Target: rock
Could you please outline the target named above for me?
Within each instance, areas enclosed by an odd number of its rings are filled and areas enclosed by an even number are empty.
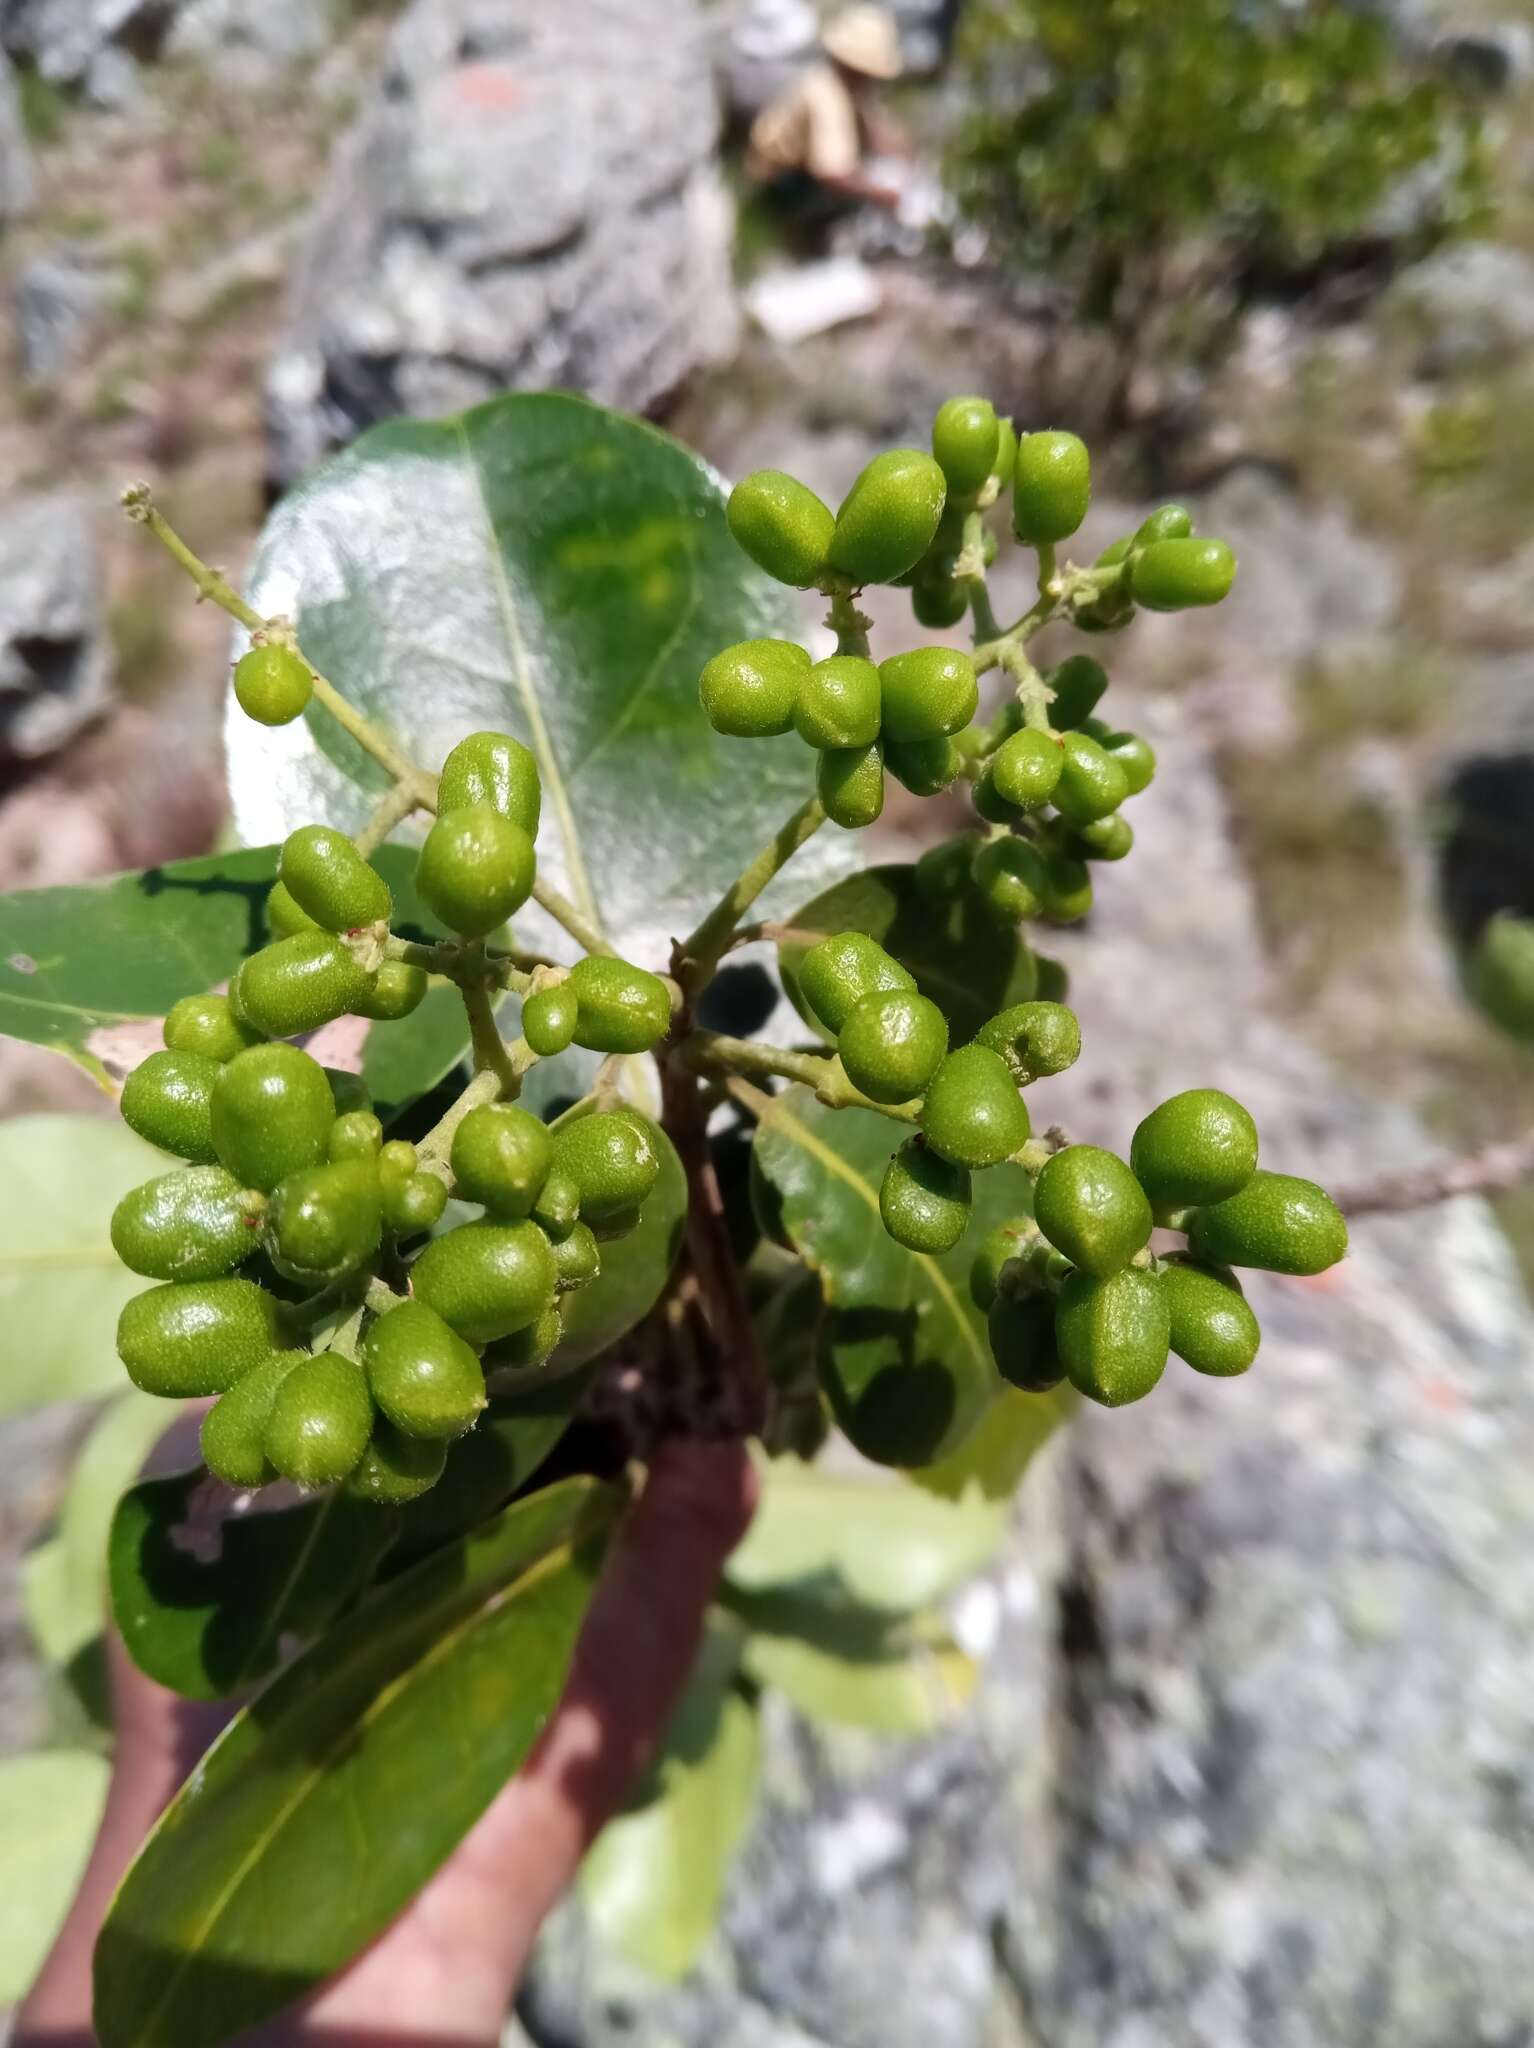
[[[63,245],[30,260],[18,272],[10,289],[10,308],[17,359],[25,380],[40,381],[56,377],[74,365],[82,356],[123,281],[120,273],[88,252]]]
[[[1496,95],[1516,90],[1534,76],[1534,31],[1527,22],[1506,21],[1449,28],[1438,38],[1434,49],[1449,70],[1458,78],[1477,90]]]
[[[55,83],[74,85],[85,79],[97,55],[112,44],[121,44],[135,54],[156,49],[173,12],[174,0],[0,0],[0,43],[9,54],[33,66],[45,78]]]
[[[26,133],[18,87],[8,59],[0,51],[0,228],[29,210],[35,195],[35,179],[30,147]]]
[[[267,0],[256,8],[241,0],[182,0],[165,43],[168,55],[195,58],[234,75],[258,75],[319,56],[331,43],[337,28],[337,0]]]
[[[112,703],[111,660],[101,600],[102,568],[86,505],[72,494],[13,499],[0,515],[0,758],[33,760],[54,752]]]
[[[283,484],[376,419],[453,410],[510,386],[566,386],[627,409],[646,410],[732,344],[736,317],[730,275],[730,211],[713,153],[718,114],[697,12],[668,0],[594,0],[580,8],[535,8],[513,20],[492,0],[417,0],[398,23],[380,92],[340,149],[293,290],[286,329],[268,378],[270,473]]]
[[[805,65],[815,60],[820,23],[812,0],[745,0],[728,21],[719,60],[726,101],[731,116],[743,124],[751,122]]]
[[[1534,259],[1514,248],[1491,242],[1474,242],[1448,247],[1402,274],[1386,304],[1419,340],[1419,369],[1427,375],[1493,367],[1517,357],[1534,339]]]

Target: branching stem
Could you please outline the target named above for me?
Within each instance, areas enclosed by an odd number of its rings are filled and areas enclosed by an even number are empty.
[[[790,859],[826,823],[826,813],[818,798],[811,798],[798,808],[746,868],[689,937],[673,946],[672,972],[687,997],[695,996],[712,978],[720,960],[734,941],[737,927],[747,911]]]

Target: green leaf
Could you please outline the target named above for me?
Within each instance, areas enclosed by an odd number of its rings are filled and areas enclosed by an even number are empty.
[[[534,748],[545,791],[540,866],[626,950],[659,963],[671,936],[688,930],[812,788],[812,763],[796,738],[746,743],[715,736],[697,704],[698,675],[712,654],[740,638],[795,631],[793,601],[752,566],[727,533],[719,478],[695,456],[655,429],[565,394],[510,394],[446,422],[393,422],[372,430],[281,502],[271,516],[252,571],[250,598],[259,610],[293,616],[305,651],[349,698],[428,768],[471,729],[509,730]],[[354,828],[377,797],[381,773],[318,706],[301,722],[271,731],[230,712],[230,779],[236,822],[245,840],[272,839],[317,816]],[[799,872],[844,872],[856,856],[852,835],[824,834]]]
[[[90,1751],[46,1751],[0,1760],[0,1946],[0,2006],[17,2001],[28,1988],[47,1954],[74,1894],[104,1807],[110,1767],[104,1758]]]
[[[743,1667],[758,1683],[780,1689],[797,1710],[814,1720],[896,1736],[926,1735],[954,1718],[971,1699],[979,1676],[978,1666],[947,1637],[938,1633],[906,1645],[892,1640],[881,1654],[846,1655],[801,1635],[754,1633],[747,1639]]]
[[[121,1885],[96,1947],[95,2016],[101,2048],[209,2048],[281,2009],[343,1965],[382,1930],[448,1856],[526,1757],[560,1692],[619,1497],[580,1478],[530,1495],[487,1526],[382,1587],[235,1717],[157,1825]]]
[[[1075,1412],[1080,1400],[1068,1383],[1064,1382],[1045,1396],[1029,1394],[1004,1386],[961,1447],[944,1461],[908,1472],[909,1479],[932,1493],[959,1503],[968,1499],[1005,1504],[1017,1490],[1033,1457],[1052,1433]]]
[[[111,1245],[108,1225],[117,1202],[132,1188],[166,1168],[166,1158],[111,1116],[88,1114],[39,1114],[0,1123],[0,1318],[20,1340],[8,1343],[0,1370],[0,1416],[49,1402],[119,1392],[126,1383],[114,1346],[117,1320],[124,1304],[147,1284],[121,1266]]]
[[[935,900],[917,886],[912,865],[875,867],[838,883],[786,919],[792,930],[829,934],[854,929],[871,935],[913,974],[921,992],[938,1005],[949,1019],[952,1044],[966,1043],[986,1021],[1007,1006],[1033,997],[1036,971],[1032,956],[1018,926],[1001,926],[972,888]],[[796,972],[808,946],[784,943],[779,949],[779,962],[786,992],[805,1020],[822,1029],[804,1003]]]
[[[661,1159],[660,1176],[643,1206],[639,1225],[630,1235],[600,1245],[601,1269],[597,1280],[568,1298],[565,1307],[565,1337],[557,1354],[561,1367],[597,1357],[644,1317],[659,1298],[681,1251],[687,1207],[686,1175],[671,1140],[657,1125],[653,1133]],[[578,1105],[579,1114],[588,1113],[593,1104]]]
[[[941,1258],[909,1252],[888,1237],[879,1214],[879,1187],[888,1158],[906,1134],[904,1128],[872,1111],[828,1109],[801,1087],[775,1099],[759,1125],[754,1147],[763,1173],[782,1200],[782,1220],[800,1253],[819,1274],[829,1309],[822,1332],[822,1375],[837,1421],[858,1449],[877,1461],[910,1468],[953,1454],[1000,1390],[983,1318],[970,1295],[969,1276],[977,1249],[993,1226],[1031,1210],[1031,1185],[1021,1169],[1007,1164],[974,1176],[974,1210],[966,1236]]]
[[[112,1522],[108,1558],[112,1609],[130,1655],[149,1676],[187,1698],[222,1698],[274,1670],[286,1634],[311,1635],[364,1586],[391,1531],[377,1507],[335,1493],[280,1510],[230,1513],[232,1491],[199,1469],[142,1482],[123,1496]]]

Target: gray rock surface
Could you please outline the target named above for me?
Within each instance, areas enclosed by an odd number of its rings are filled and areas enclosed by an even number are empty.
[[[32,258],[19,269],[10,286],[10,317],[18,367],[27,381],[49,380],[69,369],[83,355],[122,281],[121,273],[87,252],[59,246]]]
[[[99,53],[117,43],[139,50],[156,46],[172,13],[175,0],[0,0],[0,44],[13,56],[32,64],[42,76],[55,83],[74,84],[84,79]]]
[[[1455,26],[1443,32],[1436,45],[1437,52],[1457,76],[1479,90],[1491,93],[1511,92],[1526,83],[1534,71],[1534,29],[1525,21],[1507,21]]]
[[[23,121],[20,97],[14,73],[8,59],[0,51],[0,228],[27,211],[35,197],[35,177],[30,146]]]
[[[693,7],[674,0],[588,0],[584,6],[509,10],[491,0],[416,0],[397,26],[380,91],[337,154],[307,252],[298,265],[287,322],[267,384],[271,474],[284,483],[378,418],[454,410],[509,386],[564,386],[633,410],[650,406],[733,340],[729,207],[713,156],[717,110],[701,25]]]
[[[54,751],[110,705],[113,696],[110,652],[102,607],[102,566],[86,507],[78,497],[63,493],[14,500],[0,512],[0,758],[37,759]]]
[[[1155,1398],[1131,1414],[1088,1413],[1032,1473],[987,1593],[996,1641],[975,1707],[944,1736],[900,1747],[811,1730],[776,1707],[768,1716],[767,1804],[732,1885],[722,1936],[687,1985],[658,1993],[597,1949],[572,1908],[551,1931],[521,2015],[529,2037],[552,2048],[612,2048],[634,2041],[733,2048],[1304,2048],[1517,2048],[1534,2038],[1534,1653],[1531,1319],[1506,1246],[1483,1207],[1467,1200],[1424,1218],[1359,1224],[1349,1262],[1326,1283],[1252,1280],[1268,1342],[1248,1381],[1205,1382],[1174,1362]],[[1363,1096],[1262,1016],[1262,956],[1212,773],[1184,729],[1165,723],[1159,784],[1137,807],[1137,857],[1104,879],[1092,929],[1062,937],[1087,1038],[1081,1068],[1036,1093],[1036,1114],[1121,1147],[1144,1108],[1180,1086],[1218,1081],[1254,1107],[1269,1162],[1339,1179],[1424,1155],[1428,1144],[1409,1119]]]
[[[1472,242],[1446,248],[1405,272],[1392,291],[1388,306],[1419,340],[1419,368],[1428,375],[1496,366],[1515,358],[1534,341],[1534,259],[1516,249],[1494,242]]]

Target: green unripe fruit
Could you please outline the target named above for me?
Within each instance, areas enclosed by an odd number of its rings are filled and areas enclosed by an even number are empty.
[[[416,1010],[428,992],[429,980],[424,968],[397,960],[384,960],[376,971],[368,994],[354,1006],[352,1014],[375,1021],[388,1022],[402,1021]]]
[[[1036,1222],[1048,1241],[1085,1272],[1102,1278],[1125,1267],[1148,1241],[1154,1224],[1150,1204],[1128,1165],[1114,1154],[1092,1145],[1072,1144],[1049,1159],[1036,1182],[1034,1208]]]
[[[1196,1209],[1188,1224],[1189,1245],[1198,1258],[1207,1263],[1252,1267],[1284,1274],[1308,1276],[1327,1270],[1344,1256],[1348,1247],[1347,1221],[1320,1186],[1305,1179],[1258,1170],[1240,1192],[1215,1205]]]
[[[1119,566],[1127,560],[1134,544],[1134,536],[1124,536],[1104,548],[1097,558],[1095,566],[1101,568]]]
[[[1047,900],[1047,873],[1044,858],[1032,843],[1012,836],[989,841],[974,858],[974,883],[988,909],[1002,922],[1015,923],[1042,915]]]
[[[1505,909],[1491,917],[1480,933],[1465,970],[1468,995],[1492,1022],[1521,1042],[1534,1039],[1534,922]]]
[[[804,674],[797,692],[793,721],[801,739],[820,750],[868,747],[879,736],[881,716],[880,673],[871,661],[859,656],[833,655],[811,666]]]
[[[912,584],[911,600],[913,615],[917,623],[929,629],[942,630],[961,622],[969,608],[969,592],[966,584],[950,577],[924,578]]]
[[[941,1009],[916,992],[897,991],[870,996],[853,1011],[838,1036],[838,1052],[850,1081],[872,1100],[882,1103],[904,1103],[921,1094],[947,1052],[948,1028]]]
[[[981,1169],[1001,1163],[1026,1143],[1030,1135],[1029,1115],[1005,1062],[991,1049],[971,1044],[948,1054],[928,1087],[921,1114],[921,1127],[932,1149],[956,1165]]]
[[[368,1387],[377,1410],[402,1433],[415,1438],[452,1439],[471,1428],[486,1404],[483,1373],[476,1353],[430,1308],[413,1299],[387,1311],[370,1326],[362,1347]]]
[[[1159,1276],[1127,1267],[1104,1279],[1077,1271],[1063,1283],[1055,1308],[1055,1332],[1059,1355],[1077,1391],[1106,1407],[1119,1407],[1150,1394],[1164,1372],[1170,1345],[1170,1313]]]
[[[264,1435],[265,1454],[277,1473],[307,1490],[319,1489],[346,1479],[364,1455],[374,1428],[374,1412],[362,1371],[355,1365],[332,1351],[303,1359],[286,1374],[277,1389]]]
[[[556,1292],[561,1295],[580,1289],[592,1283],[600,1274],[600,1253],[597,1241],[590,1227],[577,1221],[568,1233],[552,1244],[551,1248],[556,1278]]]
[[[511,735],[492,731],[472,733],[450,750],[443,764],[438,783],[438,812],[445,813],[485,804],[526,833],[530,839],[536,839],[541,813],[541,784],[536,758],[530,749]]]
[[[1093,905],[1093,886],[1089,872],[1082,861],[1068,854],[1052,852],[1044,856],[1045,899],[1043,912],[1054,923],[1074,923],[1086,916]]]
[[[986,762],[978,780],[973,784],[971,794],[974,809],[981,819],[991,825],[1010,826],[1017,822],[1021,814],[1001,796],[993,778],[993,762]]]
[[[865,748],[828,750],[819,754],[816,779],[817,795],[830,821],[847,830],[862,829],[876,822],[882,811],[884,798],[883,746],[877,742]]]
[[[327,1143],[327,1155],[331,1161],[354,1160],[378,1160],[383,1142],[381,1121],[371,1111],[355,1110],[338,1116],[330,1131]]]
[[[197,1053],[222,1063],[258,1041],[260,1034],[240,1023],[235,1017],[226,996],[202,993],[180,999],[167,1014],[162,1034],[166,1048],[174,1052]]]
[[[999,1296],[1003,1268],[1018,1256],[1023,1244],[1031,1235],[1031,1218],[1020,1218],[997,1227],[987,1234],[973,1260],[969,1275],[970,1296],[976,1307],[987,1315]]]
[[[275,942],[244,961],[236,982],[241,1010],[260,1030],[275,1039],[314,1031],[357,1008],[372,991],[374,976],[363,968],[344,940],[321,929],[299,933]]]
[[[593,1217],[589,1226],[599,1244],[617,1241],[627,1237],[637,1228],[641,1220],[641,1207],[633,1203]]]
[[[1055,1332],[1056,1298],[1047,1294],[1018,1294],[999,1292],[989,1310],[987,1324],[990,1347],[999,1373],[1009,1384],[1023,1392],[1044,1393],[1056,1387],[1066,1374],[1060,1359]]]
[[[1052,799],[1055,807],[1068,822],[1081,828],[1114,813],[1128,796],[1127,778],[1122,768],[1095,739],[1080,731],[1065,732],[1061,742],[1062,758],[1061,774]]]
[[[1078,828],[1070,837],[1069,846],[1072,854],[1084,861],[1118,861],[1128,856],[1134,845],[1133,827],[1120,815],[1114,814]]]
[[[931,903],[942,903],[970,887],[974,857],[983,841],[977,833],[965,832],[944,841],[924,852],[915,863],[914,878],[920,894]]]
[[[963,1237],[972,1213],[971,1177],[967,1169],[943,1159],[915,1137],[901,1146],[888,1162],[880,1187],[880,1214],[889,1237],[907,1249],[929,1255],[938,1255],[951,1249]]]
[[[306,1053],[292,1046],[279,1044],[252,1047],[219,1069],[211,1106],[212,1135],[219,1160],[242,1184],[268,1192],[292,1174],[320,1164],[325,1159],[330,1131],[336,1116],[335,1104],[325,1070]]]
[[[380,1176],[386,1181],[391,1179],[408,1180],[418,1170],[419,1160],[416,1147],[407,1140],[393,1140],[383,1143],[379,1157]]]
[[[1134,601],[1147,609],[1165,612],[1216,604],[1230,592],[1236,573],[1236,560],[1227,543],[1216,539],[1176,538],[1159,540],[1132,559],[1129,585]]]
[[[1017,732],[1004,741],[990,763],[989,775],[997,796],[1016,812],[1029,812],[1049,802],[1060,779],[1064,757],[1061,743],[1049,733],[1027,729]]]
[[[1091,495],[1090,457],[1084,443],[1075,435],[1065,431],[1049,430],[1027,434],[1019,440],[1014,472],[1013,523],[1017,539],[1034,547],[1060,542],[1076,532],[1086,515]]]
[[[1162,506],[1147,517],[1136,531],[1125,550],[1144,548],[1162,540],[1187,538],[1193,531],[1192,516],[1185,507],[1174,503]]]
[[[121,1117],[137,1134],[159,1148],[194,1163],[209,1164],[216,1159],[211,1110],[213,1092],[224,1066],[217,1060],[203,1053],[168,1050],[151,1054],[126,1078],[120,1102]]]
[[[1072,655],[1050,672],[1047,680],[1055,695],[1049,709],[1050,722],[1056,731],[1063,732],[1079,728],[1092,713],[1108,687],[1109,678],[1100,663],[1085,655]]]
[[[449,1446],[445,1441],[408,1437],[381,1418],[376,1420],[368,1446],[345,1482],[346,1495],[382,1506],[402,1506],[430,1490],[442,1476]]]
[[[362,857],[349,837],[330,826],[315,824],[296,829],[282,845],[278,878],[294,902],[317,924],[329,932],[342,933],[375,923],[387,923],[392,911],[392,895],[381,877]]]
[[[781,735],[792,729],[799,690],[810,670],[810,655],[798,644],[782,639],[756,639],[726,648],[707,662],[700,679],[699,692],[703,711],[713,729],[723,735],[752,738]]]
[[[927,797],[939,794],[952,785],[962,767],[962,757],[950,738],[942,738],[905,742],[888,741],[884,748],[885,767],[909,791],[916,796]]]
[[[647,1121],[631,1111],[598,1111],[572,1120],[554,1132],[554,1161],[556,1169],[572,1178],[579,1189],[580,1217],[599,1233],[603,1224],[639,1208],[653,1189],[660,1172],[660,1155]]]
[[[466,1200],[482,1203],[492,1215],[515,1220],[528,1217],[549,1171],[553,1155],[553,1142],[547,1127],[534,1115],[514,1104],[499,1103],[474,1107],[457,1127],[452,1139],[451,1164],[458,1192]]]
[[[926,740],[959,732],[973,720],[978,706],[978,682],[972,660],[960,650],[931,645],[890,657],[880,664],[878,672],[882,699],[882,729],[886,740],[905,742]]]
[[[397,1236],[406,1237],[421,1234],[432,1229],[444,1213],[447,1197],[446,1186],[436,1175],[422,1171],[405,1178],[389,1177],[381,1182],[383,1220],[388,1229]]]
[[[200,1440],[201,1457],[211,1473],[228,1484],[245,1488],[258,1488],[277,1476],[265,1453],[265,1436],[276,1394],[289,1372],[310,1355],[301,1351],[277,1352],[250,1368],[235,1385],[218,1398],[201,1425]]]
[[[524,999],[521,1019],[523,1035],[532,1051],[545,1058],[553,1057],[567,1049],[574,1040],[579,1011],[579,998],[567,982],[540,990]]]
[[[424,900],[449,929],[468,938],[482,938],[499,927],[526,902],[535,881],[536,861],[531,835],[485,802],[438,816],[421,849],[415,884]]]
[[[170,1398],[194,1398],[223,1393],[274,1348],[277,1317],[276,1301],[255,1283],[240,1277],[160,1285],[131,1299],[122,1310],[117,1329],[117,1351],[134,1384],[149,1393]]]
[[[110,1231],[114,1251],[129,1270],[160,1281],[214,1280],[228,1273],[258,1247],[257,1227],[264,1202],[247,1191],[219,1165],[200,1165],[158,1177],[125,1195],[112,1215]]]
[[[1002,490],[1010,489],[1015,475],[1018,444],[1018,435],[1014,424],[1010,417],[998,416],[998,443],[991,473],[998,481]]]
[[[845,931],[822,940],[805,955],[798,968],[799,987],[805,1003],[828,1031],[838,1035],[856,1008],[869,997],[879,993],[916,989],[915,978],[874,939],[861,931]]]
[[[322,1070],[330,1090],[334,1112],[337,1117],[372,1110],[372,1098],[367,1085],[361,1074],[353,1071],[326,1066]]]
[[[1002,1055],[1019,1086],[1065,1072],[1079,1057],[1081,1045],[1080,1025],[1074,1013],[1059,1002],[1032,1001],[1013,1006],[989,1020],[978,1032],[974,1041]]]
[[[1131,1168],[1160,1218],[1183,1207],[1219,1204],[1245,1187],[1257,1170],[1258,1132],[1251,1116],[1232,1096],[1211,1088],[1179,1092],[1145,1116],[1134,1133],[1130,1155]]]
[[[289,1176],[275,1190],[269,1222],[269,1247],[274,1264],[287,1278],[321,1286],[355,1270],[378,1250],[382,1226],[380,1181],[375,1161],[368,1158],[352,1158],[320,1165]]]
[[[932,435],[933,454],[945,477],[948,492],[958,497],[977,494],[994,470],[1001,430],[993,404],[983,397],[961,396],[945,401],[936,415]]]
[[[661,978],[626,961],[594,955],[583,958],[571,971],[566,986],[575,996],[578,1008],[575,1042],[580,1046],[605,1053],[631,1054],[649,1051],[667,1035],[671,1022],[670,994]]]
[[[320,929],[315,920],[302,910],[284,884],[279,879],[268,893],[265,905],[265,917],[268,930],[274,938],[288,937],[298,932]]]
[[[1261,1337],[1260,1326],[1233,1274],[1227,1270],[1174,1259],[1161,1270],[1161,1282],[1169,1310],[1171,1350],[1197,1371],[1215,1377],[1234,1377],[1247,1371],[1257,1355]]]
[[[1131,732],[1111,732],[1105,735],[1097,735],[1104,750],[1119,765],[1125,776],[1129,796],[1137,795],[1149,786],[1155,775],[1156,761],[1154,751],[1144,738]]]
[[[302,714],[312,698],[312,676],[306,664],[290,647],[272,641],[252,646],[235,665],[233,681],[235,694],[241,709],[255,721],[270,727],[284,726]]]
[[[532,1222],[505,1224],[487,1222],[464,1224],[429,1242],[412,1269],[413,1293],[470,1344],[485,1345],[535,1321],[553,1301],[555,1269],[547,1240]]]
[[[727,524],[736,542],[769,576],[792,587],[807,588],[816,582],[824,570],[835,527],[833,515],[820,498],[803,483],[779,470],[762,470],[746,477],[732,491],[726,507]]]
[[[877,455],[859,475],[838,511],[828,552],[829,566],[858,585],[892,582],[920,560],[933,542],[946,499],[946,483],[937,462],[920,450],[898,449]]]
[[[536,1321],[500,1340],[485,1355],[484,1366],[487,1374],[507,1369],[528,1369],[545,1363],[557,1349],[564,1335],[562,1316],[557,1306],[543,1311]]]
[[[1128,624],[1134,613],[1133,601],[1123,586],[1099,594],[1095,600],[1077,609],[1072,620],[1079,631],[1089,634],[1106,634],[1120,631]]]
[[[534,1219],[554,1243],[558,1243],[568,1237],[576,1227],[579,1215],[580,1189],[573,1176],[562,1168],[557,1166],[552,1168],[536,1200],[533,1211]]]

